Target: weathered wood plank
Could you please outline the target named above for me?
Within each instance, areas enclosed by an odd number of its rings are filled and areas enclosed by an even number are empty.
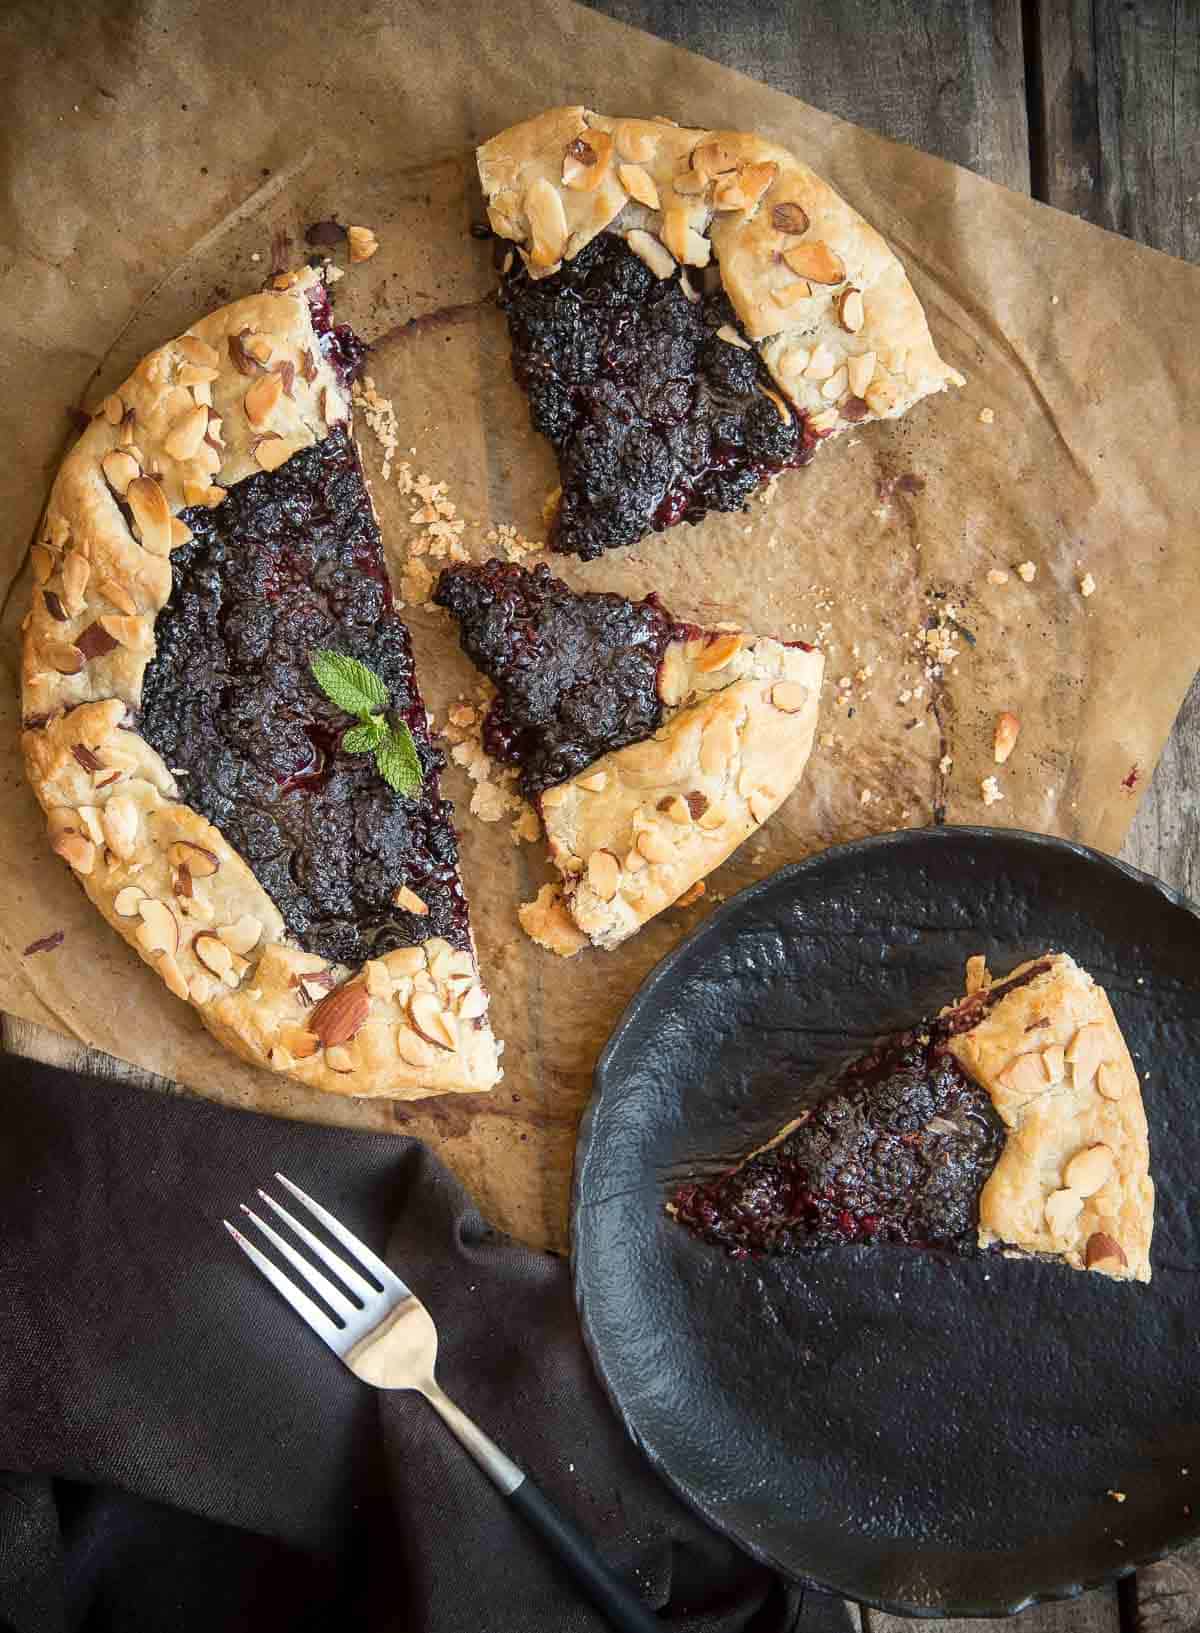
[[[70,1071],[89,1072],[101,1078],[131,1083],[169,1093],[187,1093],[180,1086],[167,1079],[111,1056],[101,1050],[90,1048],[38,1024],[0,1013],[0,1050],[63,1068]]]
[[[1021,1633],[1121,1633],[1116,1592],[1095,1592],[1071,1601],[1039,1605],[1021,1615],[1019,1622],[988,1620],[910,1620],[863,1608],[864,1633],[939,1633],[980,1633],[985,1627],[1004,1628]]]
[[[589,0],[595,9],[727,65],[841,117],[969,167],[999,183],[1029,191],[1029,150],[1026,111],[1020,0],[995,0],[988,6],[972,0],[841,0],[837,3],[797,4],[790,0]]]

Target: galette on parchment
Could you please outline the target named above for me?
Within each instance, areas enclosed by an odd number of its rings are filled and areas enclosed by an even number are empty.
[[[615,948],[656,914],[702,887],[702,880],[775,813],[800,780],[809,758],[818,714],[824,656],[803,642],[785,642],[735,629],[705,628],[675,619],[654,595],[636,602],[614,593],[574,591],[542,564],[531,570],[493,560],[484,565],[453,565],[442,572],[433,598],[456,618],[464,651],[498,689],[483,724],[483,747],[495,760],[520,767],[522,791],[538,808],[561,884],[544,886],[537,899],[520,910],[522,925],[536,941],[564,957],[588,944]]]
[[[725,1175],[679,1187],[667,1211],[703,1238],[741,1257],[764,1254],[794,1255],[837,1244],[893,1243],[963,1252],[979,1249],[1046,1258],[1122,1280],[1149,1281],[1154,1204],[1147,1124],[1137,1072],[1105,991],[1065,953],[1046,953],[993,982],[981,956],[968,961],[967,994],[926,1025],[889,1039],[845,1068],[823,1097]]]
[[[502,132],[477,149],[478,169],[493,232],[516,247],[503,255],[500,303],[508,319],[516,377],[528,396],[533,426],[555,446],[562,483],[549,533],[551,548],[588,559],[709,511],[738,511],[762,482],[810,459],[818,442],[866,421],[899,417],[923,398],[964,379],[938,356],[920,303],[897,257],[880,235],[796,155],[756,134],[686,128],[665,119],[613,118],[570,105],[552,109]]]
[[[30,782],[46,813],[51,843],[107,920],[223,1043],[243,1057],[330,1093],[408,1098],[491,1088],[501,1075],[459,873],[451,807],[438,794],[441,753],[431,742],[406,628],[393,608],[380,537],[351,431],[351,383],[365,350],[347,327],[333,324],[326,287],[309,269],[213,312],[146,357],[94,417],[59,471],[32,556],[35,584],[23,642],[23,746]]]

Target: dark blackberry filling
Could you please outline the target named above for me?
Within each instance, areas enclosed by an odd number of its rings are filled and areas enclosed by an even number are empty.
[[[900,1036],[846,1068],[833,1090],[787,1138],[712,1182],[681,1186],[672,1201],[674,1216],[700,1236],[742,1258],[750,1254],[795,1255],[835,1243],[900,1243],[970,1252],[975,1246],[979,1196],[1003,1148],[1003,1126],[986,1092],[967,1077],[946,1048],[947,1027],[936,1026]]]
[[[720,289],[689,300],[678,274],[660,281],[616,234],[600,234],[556,275],[531,281],[518,257],[503,280],[499,301],[508,318],[515,376],[528,395],[533,426],[553,443],[559,459],[562,496],[551,539],[552,549],[589,559],[682,521],[696,523],[710,510],[737,511],[769,476],[811,459],[815,438],[795,410],[786,424],[765,389],[777,391],[756,352],[720,338],[719,329],[745,339],[733,309]]]
[[[458,619],[463,650],[499,690],[484,723],[483,745],[493,758],[522,767],[522,787],[530,798],[578,773],[604,753],[650,737],[661,723],[663,711],[658,691],[658,669],[671,639],[699,632],[676,622],[653,595],[638,603],[610,593],[573,591],[540,563],[531,571],[493,559],[483,566],[455,565],[443,570],[432,598]]]
[[[324,282],[311,285],[306,292],[313,327],[321,350],[342,385],[347,388],[361,373],[370,348],[348,324],[334,324],[330,295]]]
[[[438,796],[437,775],[445,760],[430,741],[406,628],[393,610],[381,544],[353,441],[342,427],[280,468],[239,482],[217,509],[195,508],[182,513],[194,539],[172,554],[173,591],[156,624],[157,655],[146,670],[138,728],[171,768],[179,768],[185,800],[220,828],[277,904],[289,931],[309,951],[350,964],[440,935],[459,948],[468,946],[467,909],[458,874],[451,806]],[[326,699],[309,671],[309,655],[320,647],[357,657],[380,676],[389,691],[393,714],[407,722],[416,743],[425,779],[419,798],[403,799],[380,778],[371,756],[343,753],[337,745],[352,720]],[[422,917],[394,908],[392,894],[402,884],[417,892],[430,911]]]

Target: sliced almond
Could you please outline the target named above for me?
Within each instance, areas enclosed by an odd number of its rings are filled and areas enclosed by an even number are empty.
[[[90,563],[78,549],[68,551],[63,559],[62,569],[63,599],[67,612],[74,618],[84,611],[86,587],[90,576]]]
[[[1082,1197],[1090,1197],[1103,1188],[1116,1172],[1115,1160],[1111,1147],[1102,1143],[1096,1143],[1076,1153],[1066,1164],[1063,1173],[1064,1182]]]
[[[720,671],[728,665],[743,647],[745,638],[738,632],[729,632],[720,635],[706,642],[697,657],[695,663],[696,670],[706,674]]]
[[[716,777],[723,776],[737,750],[738,735],[735,722],[728,714],[722,714],[709,723],[703,734],[699,755],[700,766],[705,775]]]
[[[836,305],[837,316],[842,327],[849,333],[856,333],[860,331],[865,321],[865,313],[862,292],[854,286],[850,286],[839,294]]]
[[[488,1008],[488,997],[482,986],[476,983],[468,986],[458,1003],[458,1014],[460,1019],[469,1020],[477,1019],[484,1015]]]
[[[775,808],[775,800],[768,790],[757,789],[750,793],[748,803],[751,816],[756,823],[762,824],[771,816]]]
[[[194,457],[204,440],[208,427],[208,412],[206,407],[198,406],[186,413],[174,424],[164,440],[164,451],[172,458],[183,461]]]
[[[587,774],[577,779],[577,786],[589,792],[602,792],[608,784],[608,775],[604,770]]]
[[[738,166],[738,152],[726,142],[716,139],[711,139],[700,143],[691,151],[691,166],[694,171],[711,178],[736,170]]]
[[[997,1077],[997,1085],[1012,1093],[1033,1095],[1041,1092],[1047,1087],[1048,1081],[1045,1063],[1040,1052],[1029,1052],[1018,1055]]]
[[[261,430],[268,426],[272,415],[283,395],[283,383],[280,374],[272,372],[259,375],[247,390],[243,399],[243,407],[247,420],[254,429]]]
[[[715,831],[724,826],[728,820],[728,812],[722,801],[708,806],[697,818],[697,823],[700,828],[709,831]]]
[[[1049,1082],[1055,1084],[1062,1081],[1065,1076],[1065,1051],[1061,1045],[1051,1045],[1042,1051],[1042,1059]]]
[[[73,870],[83,875],[90,875],[94,867],[97,851],[97,847],[95,843],[78,832],[72,831],[62,831],[51,840],[51,848],[70,865]]]
[[[834,406],[809,415],[808,420],[808,429],[817,435],[824,436],[836,430],[839,422],[839,410]]]
[[[796,714],[802,712],[809,699],[809,689],[801,683],[793,681],[778,681],[772,686],[769,695],[770,702],[778,710],[787,714]]]
[[[1089,1235],[1084,1254],[1085,1265],[1087,1269],[1114,1274],[1119,1270],[1127,1268],[1128,1262],[1125,1252],[1117,1240],[1105,1232],[1096,1232]]]
[[[275,434],[263,437],[255,444],[254,453],[256,462],[263,470],[272,471],[280,468],[291,456],[295,450],[290,441]]]
[[[80,806],[75,814],[78,822],[82,825],[82,829],[97,847],[103,846],[104,840],[103,831],[101,827],[97,810],[92,806]]]
[[[718,178],[714,189],[713,206],[716,211],[750,210],[755,207],[774,181],[779,168],[772,160],[746,165],[733,175],[724,175]]]
[[[416,992],[408,1001],[407,1009],[413,1029],[429,1043],[444,1050],[453,1051],[458,1043],[452,1019],[443,1009],[434,993]]]
[[[837,285],[846,279],[846,270],[843,261],[824,241],[817,240],[795,245],[783,252],[783,259],[793,272],[812,283],[823,285]]]
[[[396,1036],[396,1047],[398,1055],[409,1065],[418,1068],[427,1068],[432,1066],[437,1058],[437,1051],[427,1040],[410,1027],[405,1026],[398,1029]]]
[[[149,477],[139,476],[130,483],[125,496],[132,512],[142,547],[152,554],[162,556],[169,555],[171,544],[171,513],[164,491],[158,482]]]
[[[692,211],[690,207],[670,207],[664,210],[660,232],[663,242],[676,260],[685,264],[699,267],[708,266],[711,255],[711,245],[708,239],[694,229],[691,223]]]
[[[564,206],[560,194],[550,181],[541,176],[532,184],[525,195],[524,208],[529,221],[532,235],[530,258],[535,266],[546,268],[556,265],[561,259],[566,246],[568,229]]]
[[[177,377],[180,384],[189,387],[211,384],[219,378],[219,369],[215,367],[198,366],[193,364],[186,364],[180,367]]]
[[[262,921],[252,914],[243,914],[235,922],[217,928],[216,934],[233,953],[240,956],[249,953],[259,942],[263,934]]]
[[[100,812],[100,821],[106,844],[119,860],[128,860],[134,853],[137,842],[139,819],[138,807],[132,799],[124,795],[116,795],[108,800]]]
[[[176,957],[169,953],[164,953],[160,956],[157,966],[159,973],[168,989],[172,994],[184,1001],[188,1001],[190,995],[188,983],[179,966]]]
[[[404,911],[420,916],[426,916],[429,912],[429,906],[416,893],[406,886],[401,886],[394,892],[392,900],[394,905]]]
[[[991,978],[984,955],[973,955],[966,960],[965,977],[965,992],[968,997],[976,992],[986,990],[991,984]]]
[[[101,412],[107,423],[115,427],[121,424],[125,411],[124,403],[118,394],[112,394],[105,398],[101,408]]]
[[[771,223],[775,230],[788,236],[800,236],[808,231],[810,223],[808,215],[799,204],[788,201],[773,204],[771,211]]]
[[[837,369],[821,386],[821,394],[828,401],[836,401],[846,392],[848,385],[848,374],[845,366]]]
[[[1118,1100],[1124,1097],[1128,1087],[1126,1075],[1118,1064],[1106,1061],[1099,1066],[1096,1079],[1097,1089],[1101,1096],[1109,1100]]]
[[[629,248],[642,260],[655,276],[661,280],[669,279],[676,270],[676,261],[661,241],[643,229],[632,229],[626,233],[626,242]]]
[[[378,239],[373,230],[364,226],[348,226],[347,239],[349,258],[352,263],[360,263],[373,257],[379,248]]]
[[[216,986],[209,976],[203,973],[195,974],[187,985],[187,995],[192,1002],[201,1005],[205,1004],[211,1000],[216,990]]]
[[[133,598],[125,588],[110,577],[99,582],[97,591],[127,616],[136,616],[137,608]]]
[[[717,338],[744,351],[751,351],[754,349],[749,342],[742,337],[731,324],[722,324],[716,331]]]
[[[617,124],[614,136],[616,150],[622,159],[642,163],[652,160],[656,151],[656,139],[651,133],[639,127],[637,122],[629,120],[621,120]]]
[[[220,864],[218,855],[210,849],[191,841],[177,840],[170,845],[167,852],[168,860],[174,867],[187,866],[193,877],[209,877],[217,872]]]
[[[273,348],[269,339],[264,335],[254,334],[244,341],[244,349],[261,364],[268,364],[273,354]]]
[[[628,874],[638,874],[644,871],[648,865],[646,858],[635,848],[627,853],[624,863],[624,871]]]
[[[838,366],[836,354],[826,344],[821,343],[813,351],[804,372],[805,377],[818,382],[827,380],[833,375]]]
[[[149,621],[139,616],[130,616],[102,614],[97,621],[99,627],[111,637],[114,643],[131,650],[148,652],[153,649],[153,636]]]
[[[998,764],[1006,763],[1016,744],[1020,729],[1020,722],[1016,714],[1006,711],[997,716],[994,732],[994,761]]]
[[[656,827],[641,830],[635,837],[635,847],[647,862],[654,864],[666,863],[673,860],[675,855],[674,845],[668,836]]]
[[[691,197],[698,197],[706,192],[711,183],[709,178],[695,171],[689,169],[682,172],[672,178],[672,189],[678,194]]]
[[[613,900],[617,892],[621,869],[617,856],[609,850],[599,849],[591,853],[587,863],[586,874],[587,882],[596,895],[606,902]]]
[[[857,398],[863,398],[874,375],[876,363],[876,354],[872,351],[846,357],[847,377],[850,391]]]
[[[101,463],[102,472],[109,487],[121,497],[125,496],[130,485],[140,475],[140,468],[137,461],[126,451],[121,449],[114,449],[105,455]]]
[[[355,1069],[353,1057],[349,1049],[342,1045],[335,1045],[325,1049],[325,1063],[330,1070],[342,1075],[352,1073]],[[359,260],[367,257],[358,257]],[[352,253],[351,259],[355,259]]]
[[[141,900],[145,898],[146,892],[139,886],[126,886],[117,893],[114,899],[114,911],[121,917],[138,917],[138,907]]]
[[[367,1019],[370,1012],[370,1000],[364,986],[356,981],[335,988],[319,1003],[308,1018],[308,1029],[315,1034],[326,1048],[347,1042],[355,1035]]]
[[[1069,1238],[1075,1234],[1076,1224],[1083,1207],[1083,1198],[1074,1189],[1067,1188],[1054,1191],[1046,1199],[1043,1210],[1046,1223],[1052,1235],[1058,1238]]]
[[[687,803],[679,794],[668,796],[658,802],[657,809],[662,813],[668,816],[672,821],[681,826],[690,826],[693,820],[691,811]]]
[[[164,952],[174,956],[179,948],[179,922],[167,904],[154,898],[147,897],[140,902],[138,909],[142,922],[137,932],[137,940],[144,950],[152,954]]]
[[[210,345],[199,337],[188,333],[179,337],[175,343],[176,349],[189,363],[215,371],[219,369],[220,359],[219,353]]]
[[[576,136],[567,146],[564,156],[561,178],[564,186],[576,191],[593,191],[599,187],[610,168],[614,143],[606,131],[589,129],[585,135]]]
[[[194,938],[192,945],[197,958],[214,974],[224,980],[233,969],[233,954],[227,945],[216,935],[209,932],[202,932]]]
[[[618,168],[618,176],[622,186],[631,197],[651,210],[658,210],[660,206],[660,198],[658,189],[651,175],[640,164],[622,163]]]
[[[1073,1066],[1073,1080],[1076,1087],[1085,1087],[1091,1082],[1108,1051],[1108,1041],[1106,1029],[1102,1023],[1094,1022],[1080,1028],[1067,1046],[1065,1059]]]

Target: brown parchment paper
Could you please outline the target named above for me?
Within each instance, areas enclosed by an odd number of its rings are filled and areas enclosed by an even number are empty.
[[[290,1116],[422,1135],[463,1178],[495,1222],[534,1244],[563,1245],[574,1131],[601,1042],[645,974],[717,898],[822,845],[932,818],[1019,824],[1117,850],[1199,659],[1200,368],[1193,343],[1200,272],[1033,203],[948,164],[889,143],[723,69],[571,5],[525,0],[487,8],[411,3],[231,8],[221,0],[84,8],[65,3],[9,6],[3,21],[5,182],[0,227],[4,250],[0,591],[5,596],[0,697],[0,1005],[228,1102]],[[270,265],[272,237],[330,215],[377,230],[382,250],[338,285],[339,310],[377,343],[370,372],[396,408],[405,458],[448,485],[474,556],[498,522],[541,538],[540,506],[555,474],[511,378],[488,249],[472,241],[474,144],[512,121],[567,100],[612,113],[668,114],[688,124],[755,129],[792,146],[885,233],[908,265],[942,352],[969,376],[969,386],[823,449],[811,468],[781,480],[773,500],[588,565],[556,564],[574,582],[640,595],[655,587],[681,616],[818,639],[830,654],[821,738],[801,787],[764,832],[710,879],[707,903],[664,915],[618,952],[557,961],[519,933],[514,909],[547,874],[541,851],[467,815],[470,784],[456,769],[445,780],[460,809],[464,870],[508,1073],[495,1095],[402,1105],[351,1102],[307,1092],[234,1061],[105,926],[48,847],[19,763],[14,689],[17,624],[28,602],[26,551],[78,403],[94,404],[145,352],[211,306],[257,286]],[[447,623],[419,609],[410,615],[427,698],[437,714],[476,682]],[[396,569],[413,539],[412,502],[380,480],[378,448],[360,433]],[[1019,748],[998,776],[1005,799],[986,810],[979,796],[998,709],[1020,716]],[[951,608],[953,660],[931,681],[914,641],[931,613]],[[27,944],[62,928],[58,950],[23,957]],[[1031,585],[1010,572],[1027,559],[1038,567]],[[1089,600],[1077,588],[1087,570],[1098,586]]]

